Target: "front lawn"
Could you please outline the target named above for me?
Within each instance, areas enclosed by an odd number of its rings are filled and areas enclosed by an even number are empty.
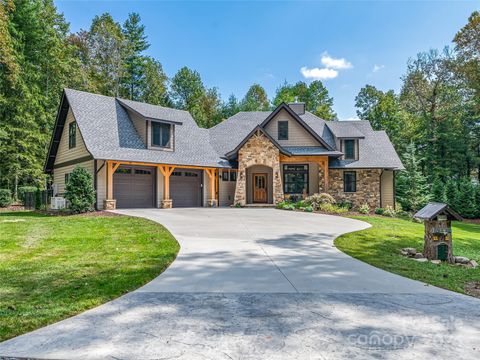
[[[445,264],[437,265],[430,263],[420,263],[400,255],[399,250],[406,247],[414,247],[419,251],[423,251],[423,241],[424,225],[410,221],[392,218],[380,217],[356,216],[354,218],[371,224],[372,228],[361,231],[343,235],[335,240],[336,247],[351,256],[384,270],[450,290],[466,294],[465,286],[474,282],[480,282],[480,268],[474,269]],[[477,260],[480,264],[480,225],[462,222],[454,222],[452,230],[453,234],[453,253],[457,256],[463,256]]]
[[[179,245],[170,233],[160,225],[148,220],[123,216],[47,216],[32,212],[0,212],[0,341],[10,338],[71,316],[111,300],[144,284],[165,270],[174,259],[179,249]]]

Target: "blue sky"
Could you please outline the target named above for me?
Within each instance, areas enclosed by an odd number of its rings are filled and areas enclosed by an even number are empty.
[[[285,81],[292,83],[301,80],[308,81],[320,77],[334,99],[334,108],[340,119],[356,118],[354,98],[365,84],[371,84],[383,90],[393,89],[398,91],[401,85],[400,77],[405,73],[407,60],[419,52],[450,45],[455,34],[466,22],[472,11],[480,9],[480,1],[456,2],[358,2],[187,2],[133,1],[57,1],[56,5],[70,23],[72,32],[88,28],[93,17],[108,11],[122,24],[130,12],[139,12],[151,45],[147,53],[161,61],[168,76],[173,76],[180,67],[186,66],[199,71],[207,87],[216,86],[225,100],[232,93],[241,99],[251,84],[258,83],[265,87],[270,98],[274,97],[276,88]]]

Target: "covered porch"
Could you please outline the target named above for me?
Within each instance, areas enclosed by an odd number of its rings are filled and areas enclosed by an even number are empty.
[[[217,168],[184,165],[158,164],[126,161],[106,160],[96,169],[97,195],[97,204],[102,205],[104,210],[113,210],[120,207],[137,207],[130,205],[135,203],[135,197],[152,200],[146,202],[147,206],[137,206],[141,207],[147,207],[170,208],[178,206],[203,206],[214,207],[218,206],[219,169]]]

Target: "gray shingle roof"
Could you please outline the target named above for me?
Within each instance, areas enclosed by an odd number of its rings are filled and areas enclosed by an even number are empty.
[[[115,98],[67,89],[65,93],[85,142],[86,147],[95,159],[103,159],[184,165],[227,167],[231,165],[220,157],[210,144],[208,130],[199,128],[189,113],[181,110],[169,109],[168,113],[183,125],[175,125],[175,151],[164,151],[147,149],[128,116],[126,111]],[[161,112],[166,108],[159,107],[157,114]]]
[[[252,130],[264,122],[272,112],[240,112],[210,129],[200,129],[190,114],[186,111],[173,109],[74,90],[66,89],[65,94],[84,139],[87,149],[95,159],[104,159],[143,162],[216,167],[231,167],[225,155],[237,147]],[[322,138],[333,150],[328,151],[322,147],[285,147],[286,152],[301,155],[328,155],[333,157],[341,155],[335,145],[335,137],[358,137],[360,160],[356,161],[331,159],[330,166],[337,168],[365,168],[374,167],[379,168],[402,169],[403,166],[385,132],[381,131],[373,131],[368,121],[329,122],[321,119],[311,113],[307,112],[300,117],[309,129]],[[147,118],[175,122],[175,151],[164,151],[147,149],[129,117],[125,107],[132,109]]]
[[[449,208],[447,204],[434,202],[431,202],[417,212],[414,216],[416,218],[426,220],[433,220],[439,213],[444,212],[448,215],[450,220],[456,220],[463,221],[462,217],[456,213],[456,212]]]

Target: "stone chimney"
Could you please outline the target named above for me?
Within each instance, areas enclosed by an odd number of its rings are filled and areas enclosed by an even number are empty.
[[[288,105],[297,115],[301,115],[305,114],[305,103],[303,102],[298,102],[296,99],[294,103],[289,103]]]

